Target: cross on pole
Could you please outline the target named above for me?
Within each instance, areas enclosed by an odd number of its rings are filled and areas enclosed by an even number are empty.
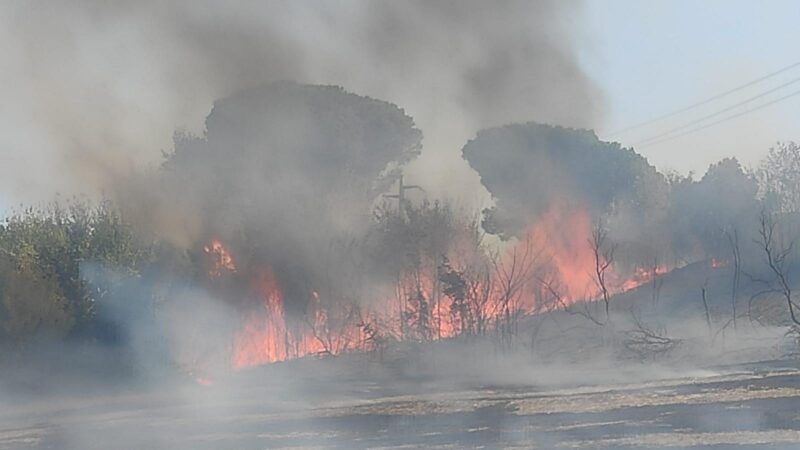
[[[403,208],[406,201],[405,196],[405,191],[413,189],[417,189],[424,192],[424,190],[421,186],[415,185],[405,185],[403,176],[402,175],[399,177],[398,194],[384,194],[384,198],[394,198],[398,199],[398,207],[399,213],[403,218],[405,213]]]

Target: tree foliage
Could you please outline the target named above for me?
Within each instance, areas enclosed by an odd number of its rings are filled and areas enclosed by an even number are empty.
[[[96,313],[97,304],[107,295],[110,287],[90,284],[82,273],[88,263],[111,267],[122,276],[139,276],[151,260],[154,247],[137,236],[108,201],[93,206],[84,202],[73,202],[65,207],[58,204],[36,209],[31,208],[8,217],[0,227],[0,322],[0,337],[16,341],[41,332],[64,336],[68,334],[82,334],[89,331]]]
[[[698,181],[694,181],[690,178],[675,179],[671,185],[670,206],[666,219],[669,226],[673,250],[685,257],[723,257],[727,260],[728,244],[728,235],[737,230],[737,234],[755,235],[755,218],[759,209],[757,197],[758,186],[756,180],[744,170],[735,158],[727,158],[710,166],[705,175]]]
[[[495,199],[496,206],[486,211],[484,226],[488,232],[507,238],[520,235],[525,225],[530,223],[555,202],[573,201],[588,209],[591,214],[596,216],[607,212],[616,201],[638,205],[640,211],[651,206],[657,208],[659,203],[651,198],[665,193],[666,181],[642,156],[619,144],[600,141],[593,132],[534,123],[512,125],[480,131],[476,138],[467,143],[462,150],[463,156],[480,175],[482,182]]]
[[[756,172],[762,197],[767,205],[771,210],[787,213],[793,213],[800,212],[800,145],[794,142],[782,142],[771,148]]]

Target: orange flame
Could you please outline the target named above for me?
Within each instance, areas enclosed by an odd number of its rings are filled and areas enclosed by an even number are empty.
[[[342,302],[324,303],[318,291],[313,291],[303,320],[291,320],[286,316],[283,291],[269,268],[259,271],[251,282],[252,292],[261,300],[258,308],[245,316],[242,328],[234,338],[232,366],[239,369],[312,355],[335,354],[350,351],[365,351],[371,347],[370,338],[377,334],[398,339],[431,340],[450,338],[475,329],[485,330],[501,318],[503,293],[494,288],[495,280],[476,281],[467,287],[474,298],[483,297],[482,301],[472,305],[467,317],[458,311],[459,305],[443,293],[439,280],[437,263],[428,261],[416,272],[403,274],[397,284],[395,298],[386,298],[373,304],[369,308],[352,306],[348,312]],[[592,223],[589,214],[583,210],[554,205],[527,232],[525,237],[510,254],[524,245],[532,246],[545,257],[562,292],[562,301],[568,304],[596,299],[600,292],[595,280],[595,256],[590,244],[592,236]],[[614,285],[608,287],[615,293],[634,289],[669,271],[665,265],[648,268],[637,268],[631,277],[625,278],[609,269],[608,279]],[[209,275],[216,276],[237,270],[230,254],[219,241],[214,240],[203,249],[215,259]],[[542,313],[547,309],[537,309],[536,289],[528,288],[521,292],[517,308],[524,314]],[[461,270],[468,265],[459,262],[458,249],[447,255],[454,269]]]
[[[262,301],[260,309],[246,317],[243,329],[235,336],[232,360],[234,368],[238,369],[303,357],[308,355],[335,354],[349,350],[363,349],[360,331],[355,322],[346,323],[338,329],[332,331],[329,327],[328,312],[320,306],[320,298],[318,292],[313,292],[313,301],[309,308],[311,319],[305,322],[297,321],[290,324],[285,314],[283,295],[279,285],[269,270],[260,271],[253,283],[253,289]]]
[[[623,292],[631,290],[651,282],[654,278],[667,273],[671,270],[666,265],[658,265],[656,266],[647,268],[637,267],[631,277],[621,282],[621,291]]]
[[[209,245],[204,246],[203,251],[211,257],[211,268],[209,271],[209,276],[214,277],[218,277],[227,272],[236,272],[236,267],[230,254],[218,239],[213,239]]]
[[[262,272],[253,282],[255,288],[261,296],[263,308],[247,317],[244,328],[235,338],[233,360],[234,367],[238,368],[285,360],[288,355],[288,344],[286,340],[287,333],[284,316],[281,292],[270,272]]]
[[[588,213],[582,210],[572,210],[558,204],[553,204],[542,216],[539,221],[528,230],[527,237],[537,249],[542,249],[553,268],[558,282],[563,290],[564,300],[570,303],[583,299],[592,298],[597,294],[598,289],[594,281],[595,260],[593,252],[589,244],[592,237],[592,223]]]

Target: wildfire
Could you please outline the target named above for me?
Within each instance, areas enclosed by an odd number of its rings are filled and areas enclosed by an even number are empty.
[[[335,354],[348,350],[360,350],[364,347],[356,321],[343,324],[332,333],[329,322],[328,312],[320,306],[320,298],[317,292],[312,293],[313,300],[309,307],[309,319],[305,321],[291,321],[286,317],[283,295],[280,287],[269,269],[261,270],[253,283],[252,291],[261,299],[261,307],[246,317],[243,329],[235,336],[232,363],[234,368],[238,369],[303,357],[308,355]]]
[[[287,358],[288,352],[288,344],[285,340],[287,335],[281,292],[279,287],[269,271],[261,272],[253,284],[256,291],[261,298],[263,309],[254,312],[246,318],[243,330],[235,338],[233,360],[234,367],[239,368],[283,360]]]
[[[549,258],[559,286],[563,289],[562,298],[568,303],[593,297],[599,292],[593,277],[595,266],[594,255],[589,245],[592,235],[592,223],[588,213],[582,210],[567,207],[554,203],[528,231],[527,240],[522,245],[533,245],[535,249],[543,249],[545,257]]]
[[[367,308],[334,301],[326,304],[318,291],[311,291],[306,312],[303,318],[289,318],[286,313],[284,293],[269,267],[256,270],[250,284],[250,294],[259,299],[258,308],[247,311],[240,330],[234,337],[232,366],[238,369],[313,355],[369,350],[378,336],[425,341],[449,338],[465,333],[483,333],[500,323],[507,314],[508,293],[503,291],[502,281],[489,278],[468,282],[459,293],[446,293],[442,291],[438,262],[427,262],[416,272],[403,274],[397,283],[395,295],[373,303]],[[521,270],[527,265],[546,261],[563,303],[596,300],[599,290],[595,278],[596,260],[590,242],[592,238],[592,224],[589,214],[583,210],[556,205],[546,211],[520,242],[508,252],[502,263],[505,267],[492,276]],[[669,270],[665,265],[638,269],[627,278],[614,272],[613,265],[609,270],[609,289],[614,293],[626,291],[645,284]],[[236,272],[236,266],[230,253],[218,240],[212,240],[203,250],[214,258],[209,276],[218,277],[227,272]],[[548,309],[537,309],[540,293],[532,286],[521,290],[513,307],[523,314],[541,313]],[[457,251],[447,257],[456,273],[465,267]]]
[[[636,268],[632,276],[621,283],[621,291],[623,292],[637,288],[650,282],[658,276],[668,273],[670,269],[664,265],[659,265],[647,268],[639,267]]]
[[[710,261],[710,267],[713,269],[717,269],[726,267],[730,264],[727,260],[721,260],[716,258],[712,258]]]
[[[203,250],[211,259],[211,267],[208,274],[212,277],[218,277],[227,272],[236,272],[236,267],[230,254],[227,249],[223,246],[219,240],[215,239],[208,245],[204,246]]]

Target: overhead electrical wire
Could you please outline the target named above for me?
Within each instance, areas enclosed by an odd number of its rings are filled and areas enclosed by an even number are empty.
[[[665,114],[608,133],[606,136],[611,137],[617,135],[652,124],[688,111],[707,104],[722,98],[746,88],[757,84],[763,81],[800,66],[800,61],[798,61],[775,71],[721,93]]]
[[[639,148],[646,147],[672,140],[684,136],[703,130],[716,125],[762,109],[788,99],[800,95],[800,89],[791,93],[755,107],[747,110],[721,119],[702,126],[690,129],[681,133],[670,135],[658,140],[646,142],[639,146]]]
[[[727,107],[691,121],[687,123],[646,139],[641,140],[636,144],[640,145],[647,144],[652,141],[657,141],[664,137],[674,133],[691,127],[707,120],[728,112],[753,101],[771,94],[800,81],[800,77],[791,80],[778,86],[734,104]]]

